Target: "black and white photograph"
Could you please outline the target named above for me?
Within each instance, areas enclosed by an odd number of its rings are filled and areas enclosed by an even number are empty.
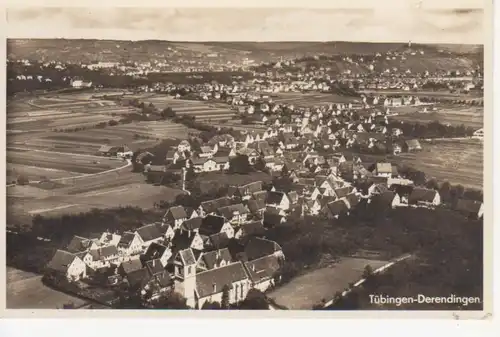
[[[485,47],[488,43],[484,2],[475,1],[476,7],[433,6],[433,1],[398,1],[363,7],[332,8],[130,7],[14,7],[6,9],[6,284],[6,310],[96,310],[135,309],[311,311],[412,311],[483,312],[493,290],[485,286],[490,266],[485,253],[490,202],[485,186],[485,145],[489,128],[485,123]]]

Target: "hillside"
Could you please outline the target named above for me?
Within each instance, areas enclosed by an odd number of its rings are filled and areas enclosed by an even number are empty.
[[[55,39],[9,39],[7,43],[8,59],[57,60],[65,62],[118,61],[130,60],[135,61],[143,61],[150,60],[155,57],[173,59],[191,57],[204,57],[212,53],[218,53],[220,58],[237,61],[245,57],[251,58],[259,62],[267,62],[275,60],[281,57],[299,57],[318,54],[333,55],[353,54],[360,55],[368,55],[390,51],[398,51],[407,47],[404,43],[369,43],[347,42],[205,42],[201,43],[187,42],[149,41],[79,40]],[[447,54],[451,56],[482,58],[483,47],[478,45],[414,45],[414,47],[424,51],[428,54]]]

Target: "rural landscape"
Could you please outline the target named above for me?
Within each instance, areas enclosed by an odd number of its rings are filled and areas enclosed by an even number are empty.
[[[7,309],[122,309],[351,310],[483,310],[483,290],[484,54],[482,45],[340,42],[218,42],[128,41],[89,39],[8,39],[7,44],[6,188],[7,198]],[[401,304],[372,302],[373,294],[410,298],[421,294],[446,300]]]

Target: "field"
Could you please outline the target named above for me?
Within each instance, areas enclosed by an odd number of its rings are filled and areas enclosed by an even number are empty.
[[[436,105],[437,111],[430,111],[425,113],[421,112],[424,107],[410,107],[410,109],[404,107],[391,109],[391,112],[396,112],[400,114],[392,117],[390,119],[400,120],[404,122],[415,122],[426,123],[436,121],[438,121],[443,124],[460,125],[462,124],[467,127],[471,127],[475,129],[483,128],[484,108],[480,107],[460,106],[444,106]]]
[[[428,177],[433,177],[441,181],[446,180],[453,184],[461,184],[466,187],[483,189],[483,144],[480,140],[436,140],[432,143],[422,142],[423,151],[414,153],[402,153],[397,158],[403,163],[425,172]]]
[[[41,280],[42,276],[10,267],[6,267],[6,307],[9,309],[53,309],[62,308],[64,304],[72,303],[76,307],[82,306],[88,303],[83,300],[55,290],[44,285]]]
[[[293,93],[285,93],[271,94],[273,101],[278,103],[285,104],[292,104],[296,106],[305,107],[313,106],[318,105],[324,105],[332,103],[354,103],[359,100],[358,98],[346,96],[343,96],[331,93],[325,93],[321,94],[315,93]]]
[[[208,173],[198,174],[196,180],[203,192],[207,192],[213,187],[220,186],[224,184],[229,185],[244,185],[255,181],[270,182],[272,178],[268,174],[261,172],[253,172],[249,174],[226,174],[218,172],[206,172]]]
[[[275,300],[277,304],[282,305],[292,310],[310,310],[316,304],[320,303],[322,299],[329,300],[333,298],[337,292],[341,292],[348,288],[349,283],[358,281],[362,276],[365,266],[370,265],[374,270],[386,264],[386,261],[356,258],[342,258],[339,262],[330,267],[321,268],[297,277],[293,279],[288,283],[268,293],[269,297]]]
[[[200,101],[175,99],[169,96],[163,95],[155,95],[142,99],[147,103],[153,103],[157,108],[162,109],[170,107],[175,111],[178,116],[194,116],[197,121],[220,121],[232,119],[236,114],[234,110],[233,112],[229,107],[222,104],[217,105],[212,103]]]

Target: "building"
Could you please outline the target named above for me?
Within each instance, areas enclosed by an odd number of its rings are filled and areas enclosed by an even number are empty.
[[[277,273],[281,266],[280,262],[280,258],[273,254],[244,263],[245,268],[251,282],[252,287],[264,292],[275,286],[277,278]]]
[[[437,190],[423,188],[415,187],[412,191],[408,199],[408,204],[410,205],[437,206],[441,204],[441,199],[440,195]]]
[[[480,219],[483,217],[484,213],[484,205],[481,201],[463,199],[459,199],[456,204],[455,209],[456,210],[469,217],[474,218]]]
[[[133,155],[133,151],[130,150],[126,145],[120,146],[114,146],[104,145],[99,148],[98,152],[100,155],[112,157],[119,157],[121,158],[130,157]]]
[[[169,208],[169,209],[165,214],[163,218],[163,222],[166,223],[173,225],[174,230],[179,229],[182,224],[182,223],[188,219],[188,215],[187,215],[185,210],[184,207],[180,206],[176,206]]]
[[[76,255],[72,253],[62,250],[57,250],[55,254],[49,263],[48,262],[47,269],[51,272],[66,277],[70,281],[77,281],[81,279],[86,277],[87,266],[83,260]]]

